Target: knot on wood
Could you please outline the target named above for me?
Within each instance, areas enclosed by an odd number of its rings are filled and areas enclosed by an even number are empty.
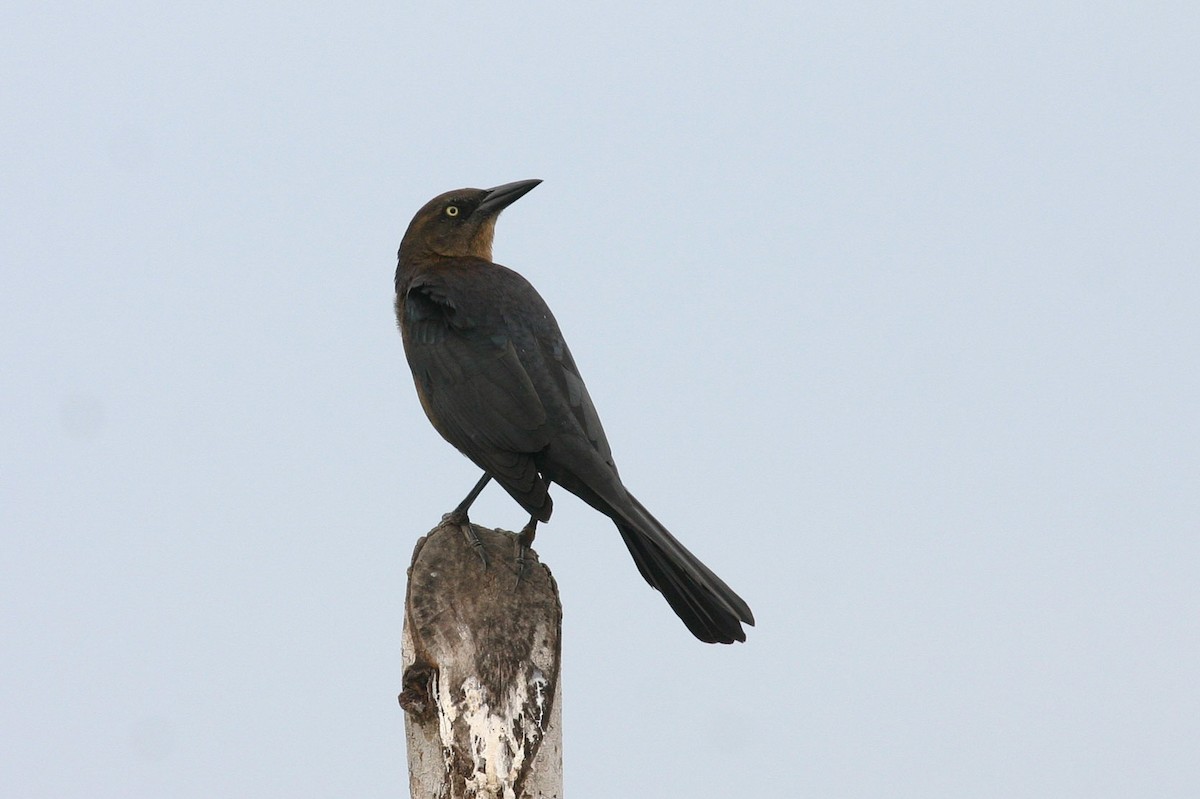
[[[399,704],[405,711],[419,721],[428,721],[432,716],[435,705],[433,694],[433,687],[436,681],[436,669],[424,663],[415,663],[405,669],[402,681],[402,690],[398,697]]]

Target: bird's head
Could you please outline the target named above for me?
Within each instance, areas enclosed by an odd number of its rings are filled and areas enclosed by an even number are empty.
[[[495,223],[501,211],[542,182],[536,178],[505,184],[489,189],[467,188],[444,193],[426,203],[413,218],[401,242],[400,248],[401,260],[407,255],[433,255],[447,257],[463,257],[472,256],[491,261]]]

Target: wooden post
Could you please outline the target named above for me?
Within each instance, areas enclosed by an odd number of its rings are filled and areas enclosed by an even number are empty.
[[[562,799],[560,653],[561,607],[554,578],[532,550],[527,554],[525,572],[518,584],[514,534],[474,526],[488,558],[486,568],[459,525],[441,524],[417,542],[409,572],[403,640],[403,689],[398,700],[405,711],[411,797],[420,799]]]

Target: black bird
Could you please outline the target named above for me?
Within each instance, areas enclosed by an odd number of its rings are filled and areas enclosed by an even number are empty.
[[[741,623],[754,624],[749,606],[659,523],[623,485],[594,405],[551,311],[533,286],[515,271],[492,262],[492,241],[499,212],[538,185],[541,180],[524,180],[487,189],[460,189],[433,198],[416,213],[401,242],[395,279],[397,319],[421,404],[436,430],[485,472],[478,484],[450,516],[470,531],[466,510],[491,478],[496,480],[532,517],[519,538],[523,547],[532,542],[537,522],[551,518],[550,482],[558,484],[613,520],[644,579],[660,592],[689,629],[700,641],[726,643],[746,640]]]

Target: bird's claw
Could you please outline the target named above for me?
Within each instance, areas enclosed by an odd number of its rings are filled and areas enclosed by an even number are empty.
[[[465,513],[458,511],[443,515],[443,524],[450,524],[458,526],[466,539],[479,557],[485,569],[489,566],[488,558],[482,541]]]
[[[527,570],[529,549],[534,539],[536,531],[536,520],[531,520],[514,539],[516,554],[516,581],[514,589],[519,586]]]
[[[514,586],[514,590],[519,586],[524,576],[527,569],[527,548],[522,545],[518,536],[515,540],[516,557],[515,561],[516,569],[516,578]]]

